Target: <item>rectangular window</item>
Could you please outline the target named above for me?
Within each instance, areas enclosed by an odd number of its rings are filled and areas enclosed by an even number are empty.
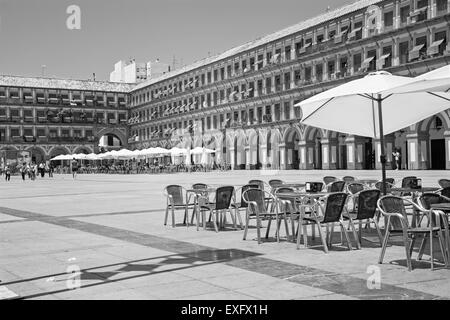
[[[356,72],[361,68],[362,60],[361,54],[356,54],[353,56],[353,60],[354,72]]]
[[[448,9],[448,1],[446,0],[437,0],[437,11],[440,13],[446,13]]]
[[[401,22],[402,24],[407,23],[410,12],[410,7],[409,5],[400,8],[400,14]]]
[[[406,41],[399,44],[399,60],[400,64],[404,64],[408,62],[409,47],[409,43],[410,42]]]
[[[291,46],[286,46],[285,49],[285,59],[286,61],[290,61],[292,59],[291,54]]]
[[[393,25],[393,11],[389,11],[389,12],[384,13],[384,24],[386,28],[392,27]]]

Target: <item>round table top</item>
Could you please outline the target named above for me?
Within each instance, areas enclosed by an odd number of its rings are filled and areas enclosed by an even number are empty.
[[[441,203],[439,204],[432,204],[431,207],[433,209],[446,211],[450,211],[450,203]]]
[[[378,182],[381,180],[371,179],[358,179],[353,182],[357,183],[370,184],[373,184]]]
[[[439,190],[442,188],[436,187],[424,187],[420,188],[391,188],[388,190],[395,192],[421,192],[419,193],[434,192]]]
[[[303,197],[318,198],[323,197],[329,195],[329,193],[320,192],[316,193],[298,192],[290,192],[288,193],[276,193],[276,196],[280,198],[296,198]]]

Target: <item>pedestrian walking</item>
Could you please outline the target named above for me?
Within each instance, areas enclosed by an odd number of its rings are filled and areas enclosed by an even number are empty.
[[[49,177],[53,178],[54,167],[52,163],[50,162],[48,166],[48,169]]]
[[[11,171],[10,167],[8,166],[10,165],[6,165],[4,170],[5,174],[5,179],[6,181],[10,181]]]
[[[397,147],[392,154],[394,158],[395,170],[401,170],[401,154],[399,149]]]
[[[20,171],[22,176],[22,180],[25,181],[25,178],[28,172],[27,168],[27,164],[25,163],[24,162],[20,168]]]
[[[77,175],[78,169],[78,163],[76,159],[74,157],[71,164],[72,168],[72,171],[73,179],[75,179]]]

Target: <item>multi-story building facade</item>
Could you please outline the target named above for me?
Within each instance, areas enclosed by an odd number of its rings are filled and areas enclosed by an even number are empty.
[[[128,85],[96,81],[84,81],[18,77],[12,76],[0,76],[0,150],[3,154],[2,158],[15,159],[14,153],[26,151],[31,155],[30,161],[40,162],[60,154],[85,153],[98,152],[101,137],[111,135],[120,140],[123,145],[127,145],[128,94],[132,87]]]
[[[206,59],[137,86],[130,93],[130,112],[137,121],[131,125],[130,131],[135,138],[130,143],[132,148],[154,146],[207,147],[216,149],[215,160],[228,163],[235,169],[269,168],[278,169],[370,169],[379,167],[380,141],[305,126],[300,123],[301,110],[293,105],[310,96],[380,69],[399,75],[415,76],[449,63],[450,57],[449,36],[450,0],[361,0],[278,32],[229,50],[217,56]],[[403,168],[414,169],[450,169],[450,118],[448,111],[386,137],[388,162],[392,163],[392,152],[396,147],[401,149]]]
[[[99,139],[105,135],[113,135],[125,146],[131,149],[160,146],[168,148],[175,146],[189,148],[204,146],[216,150],[214,161],[229,164],[235,169],[366,169],[379,168],[380,145],[377,140],[314,128],[300,124],[301,110],[293,105],[317,93],[363,76],[370,72],[381,69],[398,75],[415,76],[450,63],[450,0],[361,0],[354,3],[229,50],[215,57],[211,57],[136,85],[82,81],[69,81],[12,77],[0,77],[0,149],[40,150],[42,157],[81,151],[97,151]],[[396,147],[401,149],[403,169],[450,169],[450,114],[448,110],[386,137],[388,164],[392,162],[392,153]],[[70,123],[60,114],[60,109],[71,112]],[[76,112],[87,112],[83,119]],[[53,111],[53,116],[46,114],[47,110]]]

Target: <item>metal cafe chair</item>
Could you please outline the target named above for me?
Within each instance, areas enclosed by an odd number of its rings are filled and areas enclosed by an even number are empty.
[[[439,186],[442,188],[449,188],[450,186],[450,179],[440,179],[438,182]]]
[[[441,195],[445,197],[450,198],[450,187],[445,187],[447,188],[444,188],[439,191]]]
[[[346,185],[346,192],[350,195],[354,195],[364,190],[365,190],[365,185],[361,183],[352,182]]]
[[[338,192],[344,192],[345,190],[346,183],[343,181],[334,181],[327,185],[327,192],[333,193]]]
[[[273,189],[277,187],[278,186],[282,185],[284,182],[282,180],[276,179],[272,179],[274,180],[270,180],[269,183],[270,187]]]
[[[254,184],[258,185],[261,190],[266,190],[266,183],[264,181],[260,180],[251,180],[247,183],[252,185]],[[268,206],[271,202],[272,198],[271,197],[266,197],[265,199]],[[270,185],[269,186],[271,189]]]
[[[240,210],[245,209],[247,215],[248,207],[248,203],[244,200],[243,196],[245,192],[246,191],[250,189],[259,189],[259,186],[257,185],[248,184],[238,189],[235,193],[234,198],[235,196],[235,201],[231,205],[234,209],[236,213],[241,222],[240,211]],[[240,201],[236,202],[236,195],[240,195]],[[242,221],[241,223],[241,228],[242,226]]]
[[[300,212],[298,210],[297,205],[295,199],[282,199],[282,196],[280,197],[283,193],[291,193],[295,192],[293,188],[287,187],[280,187],[275,189],[273,194],[276,195],[279,202],[280,207],[278,212],[283,215],[290,220],[291,224],[293,239],[294,241],[295,233],[295,220],[299,219]]]
[[[339,223],[342,232],[345,236],[347,243],[348,249],[352,251],[352,246],[346,229],[343,222],[342,215],[347,200],[348,194],[341,192],[329,194],[325,199],[325,203],[321,205],[320,201],[316,201],[316,207],[319,210],[312,211],[311,217],[304,217],[303,220],[304,235],[307,231],[306,228],[308,225],[317,226],[318,228],[325,254],[329,252],[329,245],[331,248],[332,242],[332,237],[330,232],[329,236],[328,246],[327,244],[327,240],[322,228],[327,226],[327,232],[330,224],[332,225],[332,230],[335,223]],[[300,231],[297,236],[297,248],[299,248],[300,242]],[[321,211],[323,215],[319,215],[317,211]]]
[[[225,226],[226,220],[226,214],[228,211],[230,215],[233,222],[234,228],[237,228],[236,223],[236,212],[233,213],[233,206],[231,205],[235,190],[233,186],[225,186],[217,188],[215,195],[214,202],[207,202],[200,205],[200,210],[202,214],[202,218],[205,219],[204,212],[209,211],[212,218],[213,224],[216,232],[219,232],[219,226]],[[204,198],[201,195],[200,198]],[[241,229],[242,227],[242,221],[241,223]]]
[[[422,207],[425,210],[432,210],[431,207],[433,204],[450,203],[450,198],[434,193],[424,193],[417,199],[418,205]],[[447,259],[450,259],[450,242],[449,225],[448,216],[443,212],[439,210],[433,210],[437,214],[440,216],[439,220],[441,228],[444,233],[446,241],[445,246],[447,254]],[[421,245],[419,252],[418,260],[422,259],[423,254],[426,241],[426,238],[424,238]],[[435,219],[435,215],[431,215],[432,220]]]
[[[395,185],[387,181],[385,182],[386,188],[386,192],[389,193],[391,192],[391,188],[395,187],[393,186]],[[381,181],[379,181],[375,183],[375,188],[381,191],[382,191],[383,186],[383,182]]]
[[[448,265],[447,257],[444,251],[444,240],[441,234],[441,229],[439,216],[433,210],[425,210],[412,201],[405,199],[401,197],[388,195],[378,199],[377,206],[381,213],[388,218],[388,221],[385,230],[386,230],[379,260],[379,263],[382,264],[389,239],[391,235],[398,235],[402,236],[406,254],[407,265],[409,271],[412,271],[412,267],[411,256],[415,241],[417,236],[430,237],[431,268],[433,271],[434,265],[434,260],[433,241],[434,235],[438,235],[439,239],[440,248],[445,261],[445,264]],[[429,223],[427,227],[423,227],[419,226],[415,227],[410,226],[406,212],[405,203],[407,203],[415,208],[419,212],[426,217]],[[432,218],[432,214],[436,216],[436,218]],[[412,240],[411,245],[409,242],[410,238]],[[419,221],[422,221],[422,216]]]
[[[324,181],[325,185],[329,185],[331,183],[335,181],[338,181],[338,178],[336,177],[330,176],[326,176],[323,179],[323,183]]]
[[[245,228],[244,233],[243,240],[246,240],[247,235],[250,222],[250,219],[256,219],[257,236],[258,244],[261,244],[261,236],[262,220],[268,220],[268,224],[265,237],[268,240],[271,224],[274,218],[277,226],[276,238],[278,243],[280,239],[279,227],[280,225],[279,221],[283,218],[285,222],[286,233],[289,238],[289,233],[286,219],[286,215],[280,215],[278,211],[278,205],[270,206],[270,210],[266,205],[265,198],[271,198],[273,203],[277,203],[275,196],[268,192],[260,189],[249,189],[244,192],[243,197],[244,201],[249,205],[249,209],[247,211],[245,222]]]
[[[351,176],[346,176],[342,178],[343,181],[347,183],[350,183],[355,181],[356,180],[355,177]]]
[[[185,210],[184,219],[184,223],[187,223],[188,208],[194,208],[194,204],[189,203],[187,199],[185,201],[183,194],[186,194],[186,190],[182,186],[176,185],[170,185],[165,187],[164,191],[164,195],[166,196],[167,201],[165,215],[164,225],[167,225],[168,215],[170,210],[172,214],[172,227],[175,227],[175,210]]]
[[[380,190],[374,189],[369,190],[364,190],[354,195],[354,205],[353,209],[343,213],[343,219],[349,221],[349,225],[353,230],[353,232],[358,249],[361,249],[362,229],[362,224],[363,220],[368,221],[365,223],[373,223],[375,226],[379,237],[380,245],[382,245],[383,238],[379,227],[378,222],[375,218],[375,215],[377,211],[377,202],[381,194]],[[359,232],[357,232],[353,221],[359,221]]]

